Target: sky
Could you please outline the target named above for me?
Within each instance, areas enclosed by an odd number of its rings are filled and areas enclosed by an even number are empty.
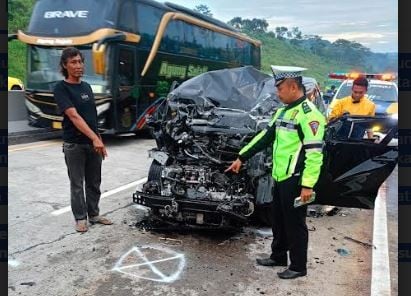
[[[248,19],[257,18],[266,19],[269,24],[268,30],[275,30],[276,26],[298,27],[303,34],[314,34],[332,42],[340,38],[358,42],[369,48],[374,52],[398,52],[398,0],[346,0],[342,1],[336,0],[290,0],[286,1],[276,0],[169,0],[167,1],[193,9],[197,5],[204,4],[208,6],[213,14],[213,17],[226,22],[237,16]]]

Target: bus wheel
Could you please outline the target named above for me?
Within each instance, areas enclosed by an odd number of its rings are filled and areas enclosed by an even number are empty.
[[[155,181],[160,182],[161,177],[161,173],[162,169],[161,164],[155,160],[153,160],[151,165],[149,169],[148,176],[148,181]]]

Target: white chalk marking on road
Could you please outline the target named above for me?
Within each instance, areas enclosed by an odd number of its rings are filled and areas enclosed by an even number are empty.
[[[372,270],[371,289],[371,296],[387,296],[391,295],[391,287],[388,245],[387,220],[387,210],[386,206],[387,192],[385,184],[379,190],[375,203],[374,211],[373,234]],[[386,194],[381,194],[383,190]]]
[[[12,267],[16,267],[20,265],[20,264],[21,263],[16,260],[11,259],[11,261],[9,258],[8,262],[8,266],[9,265]]]
[[[60,141],[52,141],[54,142],[50,142],[43,144],[33,145],[25,146],[21,147],[19,144],[19,147],[8,149],[8,152],[13,152],[25,150],[37,148],[47,147],[48,146],[52,146],[60,144],[61,146],[62,142]]]
[[[101,194],[100,200],[104,198],[115,194],[119,192],[123,191],[141,184],[147,181],[147,178],[143,178],[143,179],[138,180],[130,183],[111,190]],[[51,215],[56,216],[66,213],[70,211],[71,211],[71,206],[68,206],[52,212]]]
[[[163,247],[155,246],[146,246],[144,247],[134,247],[122,256],[119,260],[115,265],[112,270],[134,277],[157,282],[170,283],[176,281],[179,277],[184,268],[185,264],[185,258],[184,254],[178,253],[172,250]],[[177,270],[173,273],[161,271],[153,264],[172,260],[178,260],[178,265]],[[143,252],[144,249],[155,250],[170,256],[165,258],[149,261],[145,254]],[[125,269],[136,268],[136,266],[138,271],[142,272],[144,275],[144,270],[139,267],[150,269],[157,277],[148,277],[136,274],[129,271],[124,271]],[[123,262],[130,262],[133,257],[137,257],[137,261],[144,261],[141,263],[135,264],[123,265],[122,266]],[[168,276],[164,273],[171,274]]]

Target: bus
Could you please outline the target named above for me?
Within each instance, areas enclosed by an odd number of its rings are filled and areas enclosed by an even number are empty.
[[[85,57],[85,73],[82,79],[90,84],[95,95],[99,129],[101,133],[114,134],[136,132],[144,127],[146,115],[155,111],[155,101],[167,95],[172,86],[207,71],[251,65],[259,69],[261,42],[253,39],[222,22],[170,2],[161,3],[150,0],[37,0],[26,32],[19,30],[16,34],[9,36],[9,40],[17,39],[27,44],[27,80],[25,92],[25,100],[30,125],[40,127],[61,128],[62,116],[58,112],[53,96],[53,89],[56,83],[63,78],[59,70],[59,62],[62,50],[66,47],[73,46],[81,50]]]

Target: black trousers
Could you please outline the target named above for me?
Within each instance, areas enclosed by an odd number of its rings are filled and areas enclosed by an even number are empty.
[[[307,206],[303,206],[294,208],[294,199],[300,195],[301,187],[299,184],[300,177],[293,177],[281,182],[275,182],[273,190],[273,206],[272,208],[274,220],[272,228],[273,232],[273,241],[271,246],[272,250],[271,258],[280,262],[287,262],[287,252],[288,250],[291,263],[288,268],[294,271],[305,271],[307,263],[308,235],[306,220]]]
[[[63,150],[68,171],[68,175],[70,180],[71,206],[74,217],[77,220],[87,219],[87,216],[95,216],[99,215],[99,203],[101,192],[100,193],[102,156],[95,152],[93,146],[89,144],[84,144],[66,143],[63,143]]]

